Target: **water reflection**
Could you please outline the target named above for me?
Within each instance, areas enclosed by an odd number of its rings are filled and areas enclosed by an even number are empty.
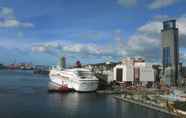
[[[32,72],[17,71],[0,71],[0,112],[0,116],[4,118],[34,118],[38,117],[45,118],[168,118],[168,116],[164,114],[131,104],[119,101],[113,98],[112,96],[102,95],[94,93],[78,93],[74,92],[70,93],[47,93],[48,86],[48,82],[49,78],[47,76],[33,75]]]
[[[70,117],[74,117],[78,118],[85,117],[93,118],[98,117],[117,118],[142,118],[167,118],[169,117],[165,114],[150,110],[136,105],[123,102],[119,101],[115,99],[111,96],[100,95],[93,93],[94,94],[76,93],[72,93],[62,94],[54,93],[56,94],[51,94],[49,98],[50,103],[50,107],[54,107],[60,109],[60,112],[64,115]]]

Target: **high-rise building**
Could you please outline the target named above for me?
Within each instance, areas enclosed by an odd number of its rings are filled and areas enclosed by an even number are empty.
[[[178,70],[179,58],[179,54],[178,37],[178,28],[176,28],[176,20],[168,20],[163,22],[163,29],[161,30],[162,42],[162,56],[161,54],[162,58],[163,69],[164,75],[166,71],[165,71],[168,67],[170,70],[170,67],[172,72],[171,75],[173,75],[169,78],[169,82],[171,86],[177,86],[178,76]]]
[[[66,59],[63,55],[60,59],[60,68],[62,68],[62,69],[66,68]]]

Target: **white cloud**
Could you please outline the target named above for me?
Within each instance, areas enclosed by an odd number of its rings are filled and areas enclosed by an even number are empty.
[[[146,24],[138,28],[139,33],[140,32],[149,33],[160,33],[162,28],[162,23],[159,21],[154,21],[152,22],[146,23]]]
[[[68,42],[58,41],[54,41],[52,42],[42,43],[34,44],[32,47],[32,52],[37,53],[45,53],[54,56],[58,56],[62,54],[65,55],[67,55],[74,58],[82,58],[82,59],[86,58],[88,61],[92,56],[97,58],[98,59],[102,59],[106,57],[108,57],[114,54],[116,55],[115,52],[115,50],[110,48],[106,46],[99,46],[95,44],[90,43],[86,44],[78,43]]]
[[[185,15],[181,17],[177,20],[177,27],[179,27],[180,34],[185,35],[186,35],[186,15]]]
[[[160,33],[162,28],[163,28],[163,25],[161,21],[152,21],[150,22],[149,22],[145,24],[137,29],[139,32],[147,33],[151,33],[158,34]],[[186,35],[186,15],[184,15],[182,16],[177,18],[177,26],[179,29],[179,33],[182,35]]]
[[[81,53],[81,52],[89,54],[99,54],[100,53],[97,46],[93,44],[85,44],[87,45],[83,44],[73,44],[71,45],[65,45],[63,49],[64,51],[76,53]]]
[[[117,0],[118,4],[124,7],[132,7],[136,5],[137,4],[137,0],[118,0],[118,2]]]
[[[54,49],[56,49],[61,50],[62,46],[61,48],[61,44],[53,42],[47,42],[49,43],[45,43],[33,44],[32,47],[32,51],[35,52],[40,52],[45,53],[46,51],[46,54],[49,50]]]
[[[128,55],[135,55],[145,57],[145,59],[150,60],[156,60],[160,59],[160,55],[161,37],[161,30],[163,26],[162,21],[158,20],[154,20],[150,22],[148,22],[137,29],[137,34],[134,35],[129,38],[128,45],[127,45],[129,49],[125,52],[128,52]],[[179,30],[179,40],[180,48],[186,48],[186,16],[184,15],[177,18],[177,27]],[[184,53],[186,53],[185,51]]]
[[[8,20],[4,20],[0,21],[0,27],[6,28],[9,27],[16,27],[20,24],[19,23],[17,20],[11,19],[6,19]]]
[[[23,27],[27,28],[35,26],[33,24],[29,22],[25,22],[17,20],[17,19],[14,13],[13,9],[5,7],[0,7],[0,19],[1,17],[0,22],[0,28],[10,28],[19,27]]]
[[[150,22],[149,22],[138,28],[137,31],[141,32],[142,33],[151,34],[160,35],[161,31],[161,30],[163,27],[163,23],[160,21],[152,21]],[[179,40],[182,40],[183,38],[183,36],[185,41],[186,39],[186,15],[182,15],[184,16],[181,16],[176,19],[177,20],[176,22],[178,30],[179,28],[179,33],[182,38],[182,39]]]
[[[40,46],[35,49],[35,47],[33,47],[33,51],[38,52],[45,52],[43,53],[50,52],[54,49],[59,51],[60,52],[64,52],[72,54],[84,55],[84,59],[86,56],[87,60],[89,55],[97,56],[96,58],[100,59],[100,58],[112,56],[114,60],[115,59],[121,57],[128,57],[126,56],[135,57],[143,57],[146,61],[155,62],[160,62],[161,56],[160,58],[161,49],[160,51],[161,43],[161,34],[160,34],[162,27],[162,21],[158,20],[153,20],[149,22],[145,23],[145,24],[138,28],[136,33],[128,38],[128,40],[124,40],[123,36],[121,35],[121,31],[118,31],[113,33],[114,35],[115,43],[114,43],[110,46],[102,44],[102,46],[101,46],[94,44],[89,43],[89,44],[78,43],[68,42],[57,41],[45,43]],[[186,48],[186,15],[185,17],[184,15],[177,18],[177,27],[179,28],[180,38],[180,47],[185,48]],[[58,42],[60,43],[55,43]]]
[[[153,1],[148,7],[151,9],[158,9],[164,7],[166,7],[172,5],[178,1],[179,0],[153,0]]]
[[[152,61],[150,62],[158,61],[158,60],[160,56],[160,38],[158,37],[149,36],[149,35],[141,33],[137,33],[139,34],[134,34],[133,36],[129,37],[129,39],[127,43],[127,46],[126,44],[122,51],[125,52],[124,57],[128,56],[131,57],[142,57],[147,61]]]
[[[25,28],[29,27],[33,27],[33,24],[31,23],[25,22],[21,22],[15,19],[7,19],[5,20],[1,20],[0,23],[0,28],[6,28],[19,27],[27,27]]]
[[[130,38],[128,42],[128,45],[130,48],[141,49],[149,48],[154,47],[158,47],[160,44],[160,39],[148,36],[149,35],[141,34],[137,34],[139,35],[134,35],[131,37]],[[153,43],[153,47],[152,45]]]
[[[33,46],[32,49],[33,52],[47,52],[48,50],[48,48],[42,45],[37,45],[39,46]]]
[[[13,9],[6,7],[0,7],[0,17],[3,17],[14,18],[14,14]]]

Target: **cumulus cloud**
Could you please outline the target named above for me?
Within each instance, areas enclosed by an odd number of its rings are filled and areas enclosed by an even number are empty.
[[[103,45],[97,45],[93,43],[83,44],[85,43],[78,43],[57,41],[45,43],[45,44],[40,43],[42,44],[33,45],[32,51],[34,52],[38,52],[51,53],[53,49],[54,50],[58,50],[58,53],[64,52],[63,53],[77,54],[79,55],[75,58],[82,56],[83,60],[84,58],[88,59],[93,57],[91,56],[95,56],[97,60],[98,59],[112,57],[113,60],[128,56],[131,57],[143,57],[146,61],[153,62],[160,62],[161,56],[160,58],[161,49],[160,51],[161,45],[161,33],[162,25],[163,25],[161,20],[156,20],[152,19],[154,20],[148,22],[141,26],[137,29],[136,33],[131,36],[128,37],[128,40],[125,40],[123,36],[121,31],[119,30],[113,32],[113,36],[115,43],[113,43],[109,46],[110,45],[101,44]],[[184,15],[177,18],[177,27],[179,28],[179,32],[180,40],[179,38],[180,43],[180,47],[185,48],[186,48],[186,20],[186,16]],[[185,58],[185,55],[180,58]],[[58,43],[53,43],[55,42],[60,42]]]
[[[33,51],[31,52],[38,53],[44,53],[48,54],[52,56],[58,57],[60,53],[61,50],[62,52],[62,48],[60,44],[56,43],[55,43],[51,42],[53,43],[49,43],[37,44],[33,44],[31,48],[33,48],[31,50]]]
[[[179,0],[152,0],[154,1],[150,4],[149,5],[148,7],[151,9],[158,9],[164,7],[166,7],[172,5],[178,1]]]
[[[125,42],[125,46],[122,46],[125,48],[118,49],[118,52],[124,52],[119,56],[126,57],[141,57],[145,59],[147,61],[153,62],[157,62],[160,56],[160,38],[158,37],[149,36],[146,34],[141,33],[137,33],[137,34],[132,35],[134,36],[129,37],[128,42]]]
[[[152,61],[152,60],[156,60],[160,59],[160,55],[161,37],[161,30],[163,25],[161,20],[153,20],[149,22],[148,22],[137,29],[137,34],[134,35],[129,38],[128,45],[129,51],[126,51],[130,54],[128,55],[139,55],[143,57],[145,57],[145,59]],[[186,48],[186,16],[184,15],[177,18],[177,26],[179,29],[179,40],[180,48]],[[183,55],[185,55],[184,53]]]
[[[118,2],[117,0],[118,4],[124,7],[132,7],[136,5],[137,4],[137,0],[118,0]]]
[[[101,52],[101,50],[99,50],[98,46],[97,46],[94,44],[85,44],[87,45],[79,44],[73,44],[71,45],[65,45],[63,49],[64,51],[76,53],[80,53],[93,54],[100,54]]]
[[[162,21],[155,20],[153,21],[148,22],[142,26],[138,28],[138,31],[143,32],[148,32],[151,33],[149,32],[156,33],[160,33],[162,28],[163,28]],[[186,34],[185,28],[186,24],[186,15],[182,15],[184,16],[179,16],[181,17],[177,18],[177,26],[179,29],[181,34]]]
[[[57,43],[50,42],[48,43],[42,43],[44,44],[41,43],[37,44],[33,44],[32,47],[32,51],[35,52],[47,52],[52,49],[56,49],[61,50],[62,49],[61,44]]]
[[[19,27],[23,27],[27,28],[35,26],[32,24],[33,23],[21,21],[17,20],[17,19],[14,13],[13,9],[5,7],[0,7],[0,28],[10,28]]]
[[[160,45],[160,39],[157,39],[160,37],[157,38],[151,37],[147,35],[143,34],[137,34],[139,35],[134,35],[131,37],[130,38],[128,42],[128,46],[131,48],[135,48],[139,50],[146,48],[150,48],[155,46],[156,47]]]
[[[148,22],[142,26],[137,29],[139,32],[148,33],[154,33],[158,34],[160,33],[162,28],[163,28],[162,21],[155,21],[157,20]],[[179,29],[180,36],[181,35],[186,35],[186,15],[183,15],[181,16],[176,19],[177,21],[177,26]]]
[[[161,32],[162,27],[162,23],[159,21],[152,21],[154,22],[149,22],[142,26],[137,29],[139,32],[148,33],[156,33],[156,34]]]
[[[70,43],[61,42],[57,43],[53,42],[47,42],[49,43],[41,44],[36,44],[32,46],[32,52],[39,53],[45,53],[52,54],[50,53],[55,54],[51,52],[55,52],[56,54],[56,56],[60,54],[61,53],[67,54],[65,53],[77,54],[87,56],[93,55],[95,56],[100,55],[98,56],[104,55],[108,55],[114,53],[112,52],[113,50],[107,47],[102,47],[95,44],[88,43],[90,44],[74,43],[70,42]]]

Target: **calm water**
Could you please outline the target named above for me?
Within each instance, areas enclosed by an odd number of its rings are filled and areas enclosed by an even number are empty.
[[[56,93],[48,93],[47,89],[48,85],[49,78],[47,76],[39,75],[34,75],[29,71],[24,72],[22,71],[10,71],[0,70],[0,117],[3,118],[171,118],[169,115],[169,117],[165,114],[134,105],[116,100],[112,96],[104,95],[99,95],[95,93],[68,93],[64,94]]]

